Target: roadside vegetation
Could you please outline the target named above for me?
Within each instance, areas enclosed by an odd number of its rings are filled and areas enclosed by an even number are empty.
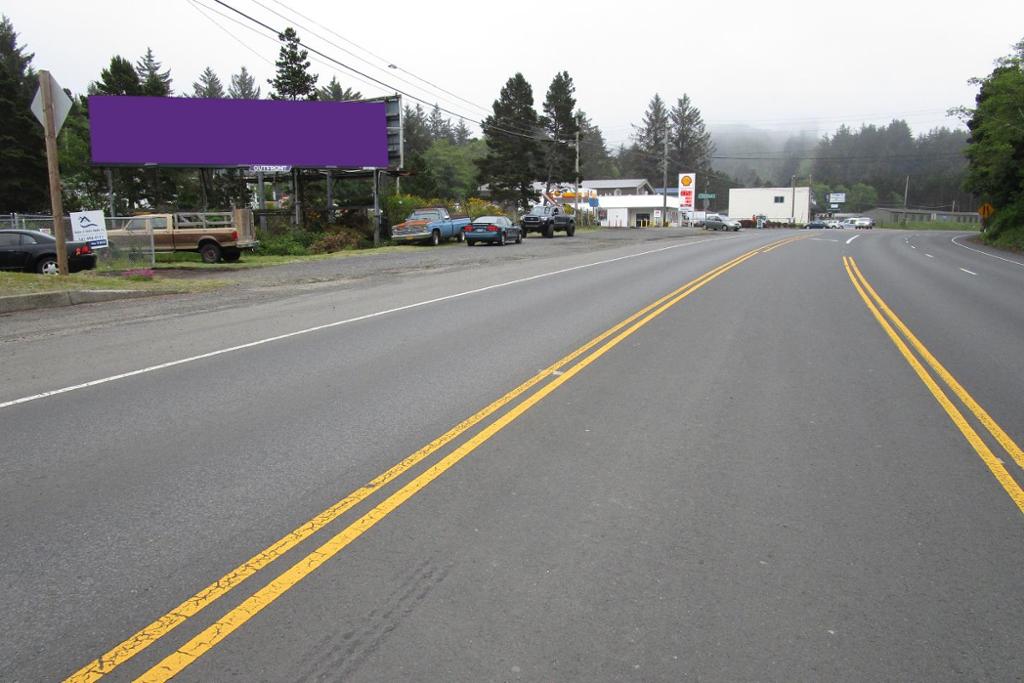
[[[908,221],[906,222],[881,222],[876,226],[881,229],[912,230],[963,231],[978,231],[979,227],[976,225],[954,222],[944,221]]]
[[[974,109],[961,110],[971,134],[967,150],[968,170],[965,187],[993,206],[995,211],[981,235],[986,243],[994,246],[1015,249],[1024,249],[1024,129],[1024,113],[1021,108],[1024,97],[1024,38],[1014,46],[1010,54],[998,60],[992,73],[986,77],[972,80],[979,88]]]

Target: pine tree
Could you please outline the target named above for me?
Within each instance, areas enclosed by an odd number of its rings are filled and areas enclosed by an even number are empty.
[[[198,81],[193,83],[194,97],[216,99],[224,98],[225,94],[222,83],[211,67],[207,67],[200,76]]]
[[[42,128],[28,109],[37,86],[36,74],[30,65],[34,54],[26,54],[23,46],[16,45],[18,36],[6,15],[0,19],[0,211],[26,212],[47,210],[49,197]]]
[[[248,71],[245,66],[242,66],[239,73],[231,76],[231,83],[227,94],[230,99],[260,99],[261,89],[255,85],[255,79]]]
[[[161,72],[161,63],[157,61],[151,48],[147,48],[146,54],[136,63],[135,70],[142,84],[142,94],[149,96],[171,96],[172,92],[171,85],[172,81],[169,70]]]
[[[493,103],[493,113],[483,121],[483,130],[487,146],[487,155],[478,162],[481,172],[480,181],[489,185],[495,199],[514,201],[525,210],[535,198],[532,187],[538,164],[538,142],[528,132],[538,130],[538,118],[534,106],[532,88],[521,73],[516,73],[502,88],[499,99]]]
[[[705,173],[711,171],[711,156],[714,152],[714,145],[704,123],[700,110],[691,103],[689,96],[685,94],[679,98],[669,114],[670,123],[669,144],[669,160],[670,178],[672,173],[690,172]]]
[[[329,101],[345,101],[358,100],[362,98],[362,94],[350,88],[343,88],[336,77],[332,77],[330,83],[326,86],[318,89],[318,99]]]
[[[450,121],[443,115],[438,104],[435,104],[428,118],[428,127],[433,140],[445,140],[450,142],[454,142],[454,136]]]
[[[575,87],[572,79],[565,70],[555,75],[548,89],[543,107],[544,114],[540,119],[541,126],[552,143],[544,145],[544,168],[546,175],[546,186],[549,191],[552,183],[573,180],[575,173],[575,136],[580,127],[575,112],[576,101],[574,95]]]
[[[600,128],[591,122],[584,112],[579,111],[580,132],[580,164],[582,177],[593,178],[612,178],[617,176],[617,170],[607,148],[605,140]]]
[[[452,132],[455,144],[459,145],[463,145],[467,144],[473,140],[471,132],[464,120],[461,117]]]
[[[634,135],[635,145],[630,151],[633,157],[635,172],[656,186],[660,186],[662,182],[662,161],[664,150],[664,137],[669,127],[669,115],[661,96],[656,93],[650,101],[640,126],[636,126]]]
[[[310,62],[308,58],[308,51],[300,48],[300,38],[293,28],[289,27],[278,37],[282,43],[276,63],[277,73],[275,77],[267,82],[275,88],[270,97],[276,100],[292,100],[317,99],[318,92],[316,88],[317,75],[309,73]]]
[[[144,94],[141,80],[131,62],[120,56],[116,55],[111,58],[109,66],[101,72],[100,80],[89,85],[89,94],[127,96],[140,96]]]

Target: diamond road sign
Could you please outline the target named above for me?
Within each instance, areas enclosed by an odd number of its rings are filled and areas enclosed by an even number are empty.
[[[65,120],[72,107],[72,101],[58,84],[51,76],[50,80],[51,86],[51,99],[53,103],[54,115],[54,129],[53,134],[56,135],[60,131]],[[30,109],[40,123],[45,126],[42,97],[42,90],[38,88],[36,94],[31,104]]]

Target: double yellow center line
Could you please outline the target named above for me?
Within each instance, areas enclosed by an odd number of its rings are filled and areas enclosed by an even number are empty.
[[[1021,449],[1013,440],[934,356],[882,299],[863,275],[853,258],[844,256],[843,260],[846,271],[855,288],[878,323],[968,442],[1019,509],[1024,513],[1024,491],[998,458],[947,395],[909,347],[914,348],[924,361],[1018,465],[1024,469],[1024,454]]]
[[[423,488],[548,395],[646,324],[708,283],[756,255],[794,241],[791,237],[751,250],[705,273],[633,314],[543,370],[295,529],[65,679],[68,683],[84,683],[96,681],[121,666],[252,576],[437,451],[546,380],[553,379],[523,401],[284,572],[207,629],[142,675],[139,681],[166,681],[178,673]],[[561,370],[582,357],[579,362],[566,371]]]

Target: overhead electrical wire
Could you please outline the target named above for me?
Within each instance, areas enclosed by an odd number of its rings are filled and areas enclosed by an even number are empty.
[[[487,125],[480,121],[437,105],[407,92],[328,55],[314,47],[297,40],[298,45],[357,75],[370,80],[375,83],[423,104],[437,107],[440,111],[459,118],[463,118],[478,125],[487,132],[488,130],[503,133],[507,135],[544,142],[568,144],[564,141],[558,140],[521,133],[491,124]],[[264,22],[232,6],[223,0],[212,0],[213,2],[226,8],[255,24],[276,35],[281,35],[282,32],[275,29]]]

